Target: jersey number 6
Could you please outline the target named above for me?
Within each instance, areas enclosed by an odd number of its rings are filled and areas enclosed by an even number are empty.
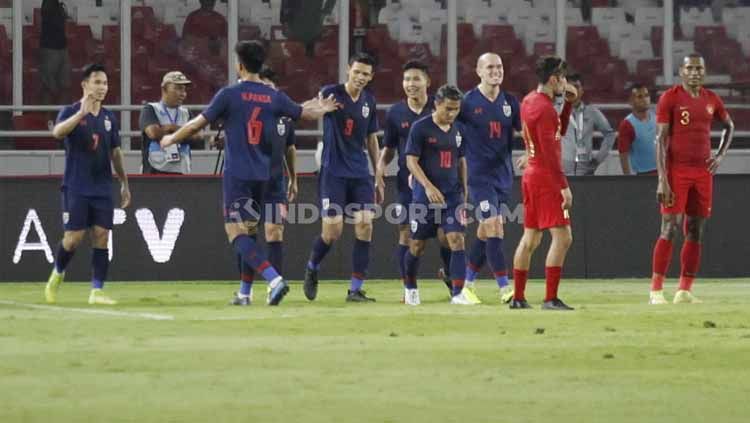
[[[255,107],[252,112],[250,118],[247,123],[248,141],[249,145],[259,145],[263,128],[263,122],[257,119],[261,111],[261,107]]]

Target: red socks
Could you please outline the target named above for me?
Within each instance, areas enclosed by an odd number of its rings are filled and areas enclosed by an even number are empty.
[[[679,284],[679,289],[690,291],[693,283],[694,278],[699,268],[701,252],[701,244],[697,242],[689,240],[685,240],[681,252],[681,274]]]
[[[525,300],[525,289],[528,276],[528,270],[513,269],[514,287],[514,300]]]
[[[662,290],[664,278],[670,264],[673,249],[673,245],[671,241],[659,237],[656,243],[653,252],[653,268],[651,291],[657,291]]]
[[[546,275],[546,294],[545,301],[549,301],[557,298],[558,288],[560,282],[562,267],[558,266],[552,267],[546,267],[545,271]]]

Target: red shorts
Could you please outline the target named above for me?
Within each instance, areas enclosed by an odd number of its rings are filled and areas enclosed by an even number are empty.
[[[689,216],[709,217],[711,215],[712,203],[712,189],[713,175],[709,172],[707,168],[693,167],[670,167],[667,172],[669,184],[674,194],[674,202],[672,207],[661,207],[661,214],[685,214]]]
[[[540,178],[530,177],[524,173],[522,180],[522,191],[524,210],[524,227],[532,229],[545,229],[570,225],[570,221],[569,212],[562,207],[564,200],[560,191],[555,184],[545,178]]]

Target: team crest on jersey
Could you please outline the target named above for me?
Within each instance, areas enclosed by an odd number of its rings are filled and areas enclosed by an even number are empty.
[[[284,120],[279,120],[277,124],[277,132],[279,136],[284,136],[286,133],[286,126],[283,121]]]
[[[709,115],[713,115],[714,111],[715,110],[713,105],[712,104],[708,104],[710,105],[707,105],[706,109]]]
[[[364,104],[362,108],[362,114],[364,118],[366,118],[368,117],[370,113],[370,109],[367,104]]]
[[[503,112],[506,117],[510,117],[512,112],[512,109],[510,105],[506,103],[503,106]]]
[[[105,129],[108,132],[110,132],[112,128],[112,124],[108,117],[105,117],[104,123]]]
[[[460,133],[457,133],[455,138],[456,140],[457,147],[460,147],[462,143],[462,137]]]

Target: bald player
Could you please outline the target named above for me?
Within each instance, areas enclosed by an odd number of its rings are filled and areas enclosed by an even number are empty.
[[[520,106],[518,99],[500,88],[505,75],[501,57],[494,53],[484,53],[477,59],[476,71],[481,83],[465,95],[458,120],[463,126],[465,135],[469,198],[474,210],[474,216],[478,218],[477,238],[470,250],[467,261],[465,289],[469,298],[476,303],[481,302],[474,291],[474,281],[482,266],[487,261],[498,285],[501,301],[507,303],[513,298],[513,288],[508,284],[507,268],[503,250],[504,229],[501,207],[509,202],[514,173],[512,162],[512,145],[514,130],[521,131]]]

